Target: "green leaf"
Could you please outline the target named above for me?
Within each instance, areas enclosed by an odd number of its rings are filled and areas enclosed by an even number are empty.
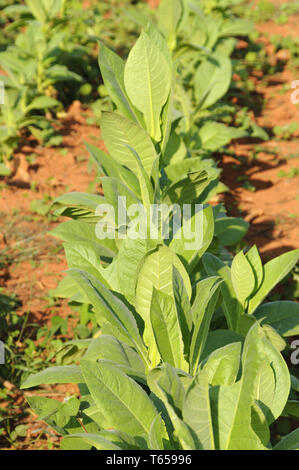
[[[64,247],[67,261],[69,268],[76,268],[81,269],[87,272],[95,277],[105,285],[109,288],[109,285],[105,279],[104,269],[101,264],[100,251],[96,250],[89,242],[77,242],[75,243],[64,243]]]
[[[114,363],[114,365],[122,370],[128,375],[134,377],[138,382],[138,379],[146,383],[144,365],[138,353],[133,349],[113,336],[103,334],[92,341],[83,359],[101,360],[103,359]]]
[[[26,109],[26,113],[34,109],[43,110],[56,107],[60,105],[59,101],[53,98],[46,96],[42,96],[35,98]]]
[[[261,259],[258,251],[256,245],[254,245],[245,255],[251,266],[253,270],[255,277],[255,291],[259,288],[263,281],[264,276],[264,272]]]
[[[286,363],[284,359],[280,353],[271,343],[264,335],[263,341],[264,355],[270,364],[275,376],[275,385],[274,396],[271,403],[269,407],[272,415],[272,419],[271,422],[278,418],[282,413],[289,396],[291,385],[290,374]],[[269,418],[269,415],[266,416]]]
[[[127,168],[123,166],[114,159],[113,160],[112,156],[92,145],[85,142],[85,145],[91,156],[97,165],[100,172],[106,175],[120,180],[119,182],[126,186],[138,197],[140,196],[140,190],[138,180],[134,173]]]
[[[174,265],[179,272],[184,282],[188,296],[191,297],[191,286],[189,277],[179,259],[170,249],[165,246],[161,246],[146,256],[142,262],[138,276],[136,291],[136,310],[142,318],[145,324],[144,336],[144,340],[149,348],[149,354],[154,367],[159,363],[160,357],[158,353],[150,319],[150,313],[153,289],[154,287],[167,295],[173,295],[172,276],[172,265]]]
[[[131,435],[135,436],[144,434],[148,435],[151,425],[157,414],[155,407],[143,389],[133,380],[114,366],[102,360],[98,362],[84,359],[81,362],[82,371],[89,390],[99,410],[110,423],[112,427]]]
[[[233,343],[239,342],[243,345],[244,340],[243,336],[230,330],[218,329],[217,330],[209,332],[206,342],[204,350],[202,354],[202,360],[204,360],[212,353],[218,349],[230,344]]]
[[[118,269],[117,273],[120,286],[122,292],[126,298],[131,304],[135,305],[135,295],[138,269],[142,259],[143,259],[147,252],[147,246],[148,244],[146,239],[134,239],[127,237],[123,242],[120,248],[118,256]],[[123,282],[124,278],[127,281]]]
[[[210,206],[204,208],[200,205],[198,205],[198,209],[194,215],[188,220],[184,220],[182,227],[174,234],[174,237],[170,244],[170,248],[186,261],[189,273],[193,271],[199,260],[208,248],[213,240],[214,230],[214,220],[212,207]]]
[[[170,365],[165,364],[162,369],[152,369],[148,375],[148,382],[151,389],[160,400],[162,400],[172,424],[171,434],[175,436],[181,445],[182,449],[187,450],[197,450],[202,448],[202,447],[195,434],[183,421],[181,412],[185,393],[183,385],[175,370]]]
[[[266,263],[264,267],[264,279],[262,285],[252,298],[250,299],[249,304],[248,313],[253,313],[259,305],[274,287],[290,272],[297,262],[299,258],[299,249],[283,254],[273,259]]]
[[[39,22],[44,23],[46,22],[47,18],[47,11],[46,11],[44,6],[44,2],[39,0],[27,0],[27,4],[29,7],[33,15]]]
[[[168,448],[169,444],[169,440],[164,422],[163,421],[160,416],[161,415],[157,415],[153,421],[149,432],[149,435],[148,439],[149,443],[149,448],[152,450],[163,450]]]
[[[55,199],[52,205],[53,210],[57,216],[65,216],[90,222],[91,223],[95,223],[99,221],[100,217],[96,215],[97,208],[104,203],[105,199],[101,196],[94,194],[87,193],[71,192],[72,193],[65,194]]]
[[[100,282],[97,279],[83,271],[72,269],[69,272],[80,289],[88,296],[90,303],[94,306],[96,315],[99,323],[101,325],[103,320],[112,325],[120,334],[122,340],[123,336],[127,339],[129,345],[133,344],[146,362],[145,353],[145,348],[141,339],[135,319],[133,315],[124,303],[118,298]]]
[[[273,450],[299,450],[299,429],[297,429],[292,432],[286,436],[281,439],[273,448]]]
[[[104,82],[110,97],[117,107],[120,112],[126,117],[140,124],[140,117],[130,102],[130,101],[125,90],[124,77],[125,64],[123,59],[102,43],[99,44],[99,64]]]
[[[214,53],[197,68],[194,78],[195,84],[195,96],[198,104],[202,109],[206,109],[218,101],[222,97],[225,95],[229,88],[231,82],[232,72],[232,66],[229,58],[218,53]]]
[[[113,258],[117,252],[115,240],[106,238],[108,239],[101,240],[97,238],[96,233],[94,226],[87,223],[73,220],[69,220],[60,224],[52,230],[51,230],[50,234],[66,242],[74,244],[82,242],[87,243],[102,257],[109,258]]]
[[[232,284],[231,277],[231,273],[229,267],[226,265],[219,259],[215,256],[209,253],[205,253],[202,258],[203,260],[204,267],[208,275],[212,276],[217,275],[221,276],[224,281],[221,287],[221,291],[223,298],[223,304],[222,304],[228,326],[231,330],[236,331],[238,323],[239,318],[242,311],[242,308],[236,296],[236,294]]]
[[[211,320],[215,310],[216,303],[218,299],[219,292],[219,288],[223,281],[218,277],[210,277],[199,282],[196,286],[196,296],[192,308],[193,320],[194,326],[190,348],[190,369],[193,374],[195,374],[203,351],[209,330]]]
[[[170,50],[173,50],[176,46],[176,35],[177,31],[183,12],[183,5],[181,0],[161,0],[159,4],[158,11],[158,18],[159,22],[158,24],[164,35],[167,39]]]
[[[228,217],[221,218],[217,218],[215,221],[215,232],[214,234],[219,240],[222,246],[231,246],[235,245],[241,241],[246,234],[248,230],[249,226],[248,222],[247,222],[240,218]]]
[[[146,131],[141,127],[130,120],[116,113],[104,112],[101,119],[101,127],[103,139],[108,150],[112,157],[122,165],[126,166],[135,173],[138,168],[136,160],[128,146],[134,149],[138,154],[146,172],[150,177],[154,161],[157,157],[155,149]]]
[[[245,341],[242,357],[242,375],[239,381],[230,386],[213,387],[212,392],[212,409],[216,448],[222,450],[260,450],[266,449],[251,427],[251,409],[254,402],[254,396],[256,373],[260,366],[262,349],[261,338],[264,336],[261,329],[257,323],[250,330]]]
[[[42,384],[73,383],[79,383],[84,381],[81,371],[79,366],[74,366],[55,366],[47,368],[42,371],[35,374],[31,374],[22,384],[21,389],[31,388]]]
[[[158,350],[163,361],[168,363],[173,366],[184,370],[188,370],[188,365],[184,359],[184,347],[176,310],[173,297],[163,293],[154,287],[151,301],[150,318]]]
[[[199,129],[198,135],[200,139],[201,143],[201,147],[206,150],[215,151],[220,148],[230,143],[231,140],[237,138],[237,135],[232,131],[235,130],[223,124],[215,122],[208,122]],[[244,131],[239,133],[238,137],[242,137],[244,135]]]
[[[126,91],[131,101],[137,109],[143,113],[148,131],[152,138],[158,142],[161,140],[160,117],[162,109],[169,95],[171,84],[171,70],[166,58],[157,45],[152,42],[147,34],[143,31],[129,55],[125,67],[124,79]]]
[[[257,309],[254,314],[258,320],[262,320],[262,324],[266,324],[270,325],[281,335],[286,337],[291,336],[299,335],[299,326],[298,322],[299,316],[299,305],[297,302],[285,301],[277,301],[275,302],[267,303],[260,305]]]
[[[208,357],[205,362],[201,364],[201,368],[206,372],[208,377],[208,381],[212,386],[221,385],[233,385],[236,380],[239,369],[240,364],[240,360],[241,348],[242,344],[239,342],[234,342],[213,351]]]
[[[76,434],[71,434],[68,436],[63,437],[62,446],[64,446],[64,444],[69,445],[67,441],[71,440],[72,444],[72,448],[75,444],[76,446],[76,441],[81,441],[86,442],[93,447],[94,447],[98,450],[122,450],[121,447],[120,447],[99,435],[95,434],[87,433],[80,433]]]
[[[173,266],[173,291],[178,320],[182,334],[184,345],[184,354],[187,358],[189,354],[192,326],[192,316],[191,305],[184,282],[178,270]]]
[[[255,279],[253,271],[250,264],[242,251],[240,251],[234,258],[232,263],[231,270],[231,278],[233,287],[236,293],[238,299],[243,306],[248,298],[254,290],[255,286]]]
[[[208,374],[204,371],[199,371],[187,391],[186,394],[183,407],[183,414],[184,422],[194,431],[204,450],[214,450],[215,447],[210,403],[209,394],[209,389]]]

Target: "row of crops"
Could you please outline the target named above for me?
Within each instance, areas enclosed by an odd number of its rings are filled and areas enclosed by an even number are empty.
[[[232,80],[233,72],[246,80],[249,67],[237,46],[239,37],[255,37],[252,22],[238,16],[241,1],[223,0],[213,1],[161,0],[159,8],[151,11],[143,2],[91,2],[82,9],[82,2],[57,0],[27,0],[4,8],[6,26],[0,36],[0,61],[7,98],[0,114],[2,123],[0,139],[3,172],[7,172],[15,148],[29,135],[50,146],[60,144],[55,122],[74,98],[91,104],[98,116],[106,152],[87,143],[91,159],[97,167],[103,191],[99,194],[72,192],[57,198],[52,206],[55,215],[71,218],[54,229],[52,234],[62,240],[69,269],[56,291],[56,296],[74,302],[93,332],[92,338],[71,340],[67,345],[66,364],[51,367],[27,377],[21,389],[27,389],[45,384],[77,384],[81,393],[62,402],[41,396],[30,396],[27,401],[36,414],[63,437],[61,444],[62,449],[141,450],[286,450],[299,448],[299,433],[296,429],[279,440],[270,431],[280,417],[296,418],[298,414],[298,383],[290,359],[290,339],[299,333],[298,304],[293,299],[270,302],[267,294],[291,272],[299,258],[299,250],[293,250],[263,264],[256,245],[244,252],[237,249],[249,227],[243,219],[230,217],[222,205],[210,201],[226,189],[213,155],[236,138],[267,138],[265,131],[257,126],[240,105],[232,104],[240,92]],[[119,200],[125,200],[125,219],[119,215]],[[152,207],[163,207],[159,217],[153,218]],[[130,209],[139,208],[137,217]],[[171,230],[164,230],[170,220]]]

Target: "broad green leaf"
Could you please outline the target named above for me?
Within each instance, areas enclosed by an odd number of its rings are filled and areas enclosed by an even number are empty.
[[[299,401],[293,400],[288,400],[288,401],[284,409],[283,414],[296,419],[297,421],[299,418]]]
[[[87,242],[77,242],[75,243],[64,243],[64,247],[67,261],[69,268],[77,268],[85,271],[89,273],[95,277],[105,285],[106,287],[110,287],[106,280],[105,281],[104,269],[101,263],[100,251],[97,250]]]
[[[172,265],[174,265],[179,272],[184,282],[188,296],[191,297],[191,286],[189,277],[179,258],[170,249],[165,246],[161,246],[153,252],[150,253],[143,259],[138,276],[136,291],[136,309],[138,313],[142,318],[145,324],[144,336],[144,340],[149,348],[149,353],[153,366],[158,365],[160,358],[156,345],[150,319],[150,312],[153,289],[154,287],[159,290],[168,295],[173,295],[172,276]]]
[[[149,448],[152,450],[163,450],[168,447],[169,440],[164,422],[163,421],[160,416],[161,415],[157,415],[153,421],[149,432],[149,436],[148,438],[149,444]]]
[[[94,447],[98,450],[122,450],[121,447],[120,447],[99,435],[95,434],[85,433],[79,433],[77,434],[70,434],[69,436],[65,436],[63,439],[63,443],[66,444],[68,440],[72,440],[72,444],[74,444],[76,440],[80,440],[89,444],[93,447]]]
[[[255,384],[254,395],[256,402],[266,418],[269,425],[274,421],[273,412],[272,414],[271,407],[274,399],[275,393],[275,374],[268,359],[264,357],[262,361],[261,365],[257,373]]]
[[[263,351],[261,340],[263,336],[261,328],[257,324],[252,327],[247,336],[245,342],[242,357],[242,375],[239,381],[230,386],[213,387],[212,392],[212,404],[213,424],[215,436],[216,449],[225,450],[259,450],[266,449],[251,427],[251,411],[254,400],[254,395],[256,374],[261,362],[260,356]]]
[[[102,76],[109,95],[112,100],[115,104],[120,112],[126,117],[140,124],[140,117],[130,102],[130,101],[125,90],[124,79],[125,64],[122,58],[102,43],[99,44],[99,64]]]
[[[45,23],[47,19],[47,11],[46,11],[44,6],[44,2],[39,0],[27,0],[26,2],[30,9],[34,17],[41,23]]]
[[[195,82],[195,95],[197,103],[202,109],[206,109],[218,101],[222,97],[225,95],[229,88],[231,82],[232,72],[232,66],[229,58],[217,53],[214,53],[197,68],[194,78]]]
[[[262,320],[262,324],[267,324],[271,326],[281,335],[286,337],[291,336],[299,335],[299,305],[297,302],[287,301],[277,301],[263,304],[258,307],[254,314],[258,320]]]
[[[244,341],[244,336],[230,330],[218,329],[217,330],[209,332],[206,342],[204,350],[202,354],[202,359],[203,361],[212,353],[218,349],[230,344],[240,342],[242,345]]]
[[[239,138],[244,136],[244,131],[234,132],[238,129],[231,128],[223,124],[215,122],[208,122],[199,129],[198,135],[200,139],[201,143],[201,147],[206,150],[215,151],[224,146],[230,143],[231,139]]]
[[[190,356],[189,360],[191,373],[195,374],[204,348],[213,314],[214,314],[216,304],[219,294],[219,288],[223,281],[218,277],[210,277],[199,282],[196,287],[196,297],[192,306],[192,310],[194,327],[192,334],[190,349]]]
[[[132,192],[138,197],[140,196],[140,190],[138,180],[134,173],[127,168],[121,165],[117,160],[113,159],[111,155],[108,154],[102,150],[85,142],[85,145],[91,156],[97,165],[100,172],[108,176],[112,177],[117,178],[124,184],[129,187]]]
[[[125,225],[127,222],[127,208],[134,204],[140,204],[140,199],[129,189],[127,185],[123,183],[120,179],[113,177],[102,177],[101,180],[102,185],[105,196],[105,203],[110,204],[114,208],[115,218],[117,225],[119,230],[121,224]],[[120,214],[121,210],[123,215],[124,221],[121,220]],[[122,197],[125,203],[122,206]]]
[[[158,350],[163,361],[177,368],[188,370],[188,365],[184,358],[184,346],[181,332],[174,300],[173,296],[165,294],[154,287],[151,302],[150,319]]]
[[[152,42],[147,34],[143,31],[129,55],[125,67],[124,79],[126,91],[131,101],[136,108],[143,113],[148,131],[152,138],[158,142],[161,140],[160,117],[162,109],[169,95],[171,84],[171,70],[167,61],[164,55],[158,47]]]
[[[255,291],[259,288],[263,281],[264,273],[264,272],[261,259],[258,251],[256,245],[254,245],[245,255],[251,266],[253,270],[255,278]]]
[[[187,391],[183,407],[183,414],[184,422],[194,431],[204,450],[214,450],[215,447],[210,403],[209,392],[209,384],[207,371],[199,371]]]
[[[129,302],[134,305],[135,303],[135,295],[137,279],[137,275],[140,263],[146,254],[148,249],[147,247],[148,243],[146,239],[134,239],[127,237],[123,242],[120,248],[118,256],[118,269],[117,273],[121,290],[124,295]]]
[[[161,367],[150,370],[148,376],[148,384],[153,393],[163,401],[164,393],[168,396],[168,400],[172,405],[174,410],[178,416],[182,417],[182,410],[184,401],[185,393],[184,387],[181,378],[178,374],[178,371],[168,364],[164,363]]]
[[[234,258],[231,267],[231,274],[232,284],[235,291],[238,299],[243,306],[248,298],[254,290],[255,284],[255,279],[253,271],[250,264],[242,251],[240,251]]]
[[[96,231],[93,225],[83,222],[72,220],[61,223],[50,232],[50,234],[62,240],[62,241],[74,244],[82,242],[85,242],[92,246],[96,252],[98,252],[100,256],[107,258],[113,258],[117,252],[115,240],[109,239],[102,240],[98,239],[96,235]]]
[[[263,324],[263,330],[266,336],[272,344],[277,350],[281,352],[282,351],[286,348],[286,341],[278,334],[276,330],[266,323],[264,326]]]
[[[246,234],[248,230],[249,226],[248,222],[247,222],[240,218],[228,217],[224,217],[222,218],[217,218],[215,221],[215,235],[223,246],[230,246],[235,245],[241,241]]]
[[[103,139],[108,150],[112,157],[122,165],[126,166],[135,173],[138,168],[135,158],[128,146],[134,149],[139,156],[145,170],[150,177],[153,165],[153,164],[157,156],[155,149],[147,132],[141,127],[130,120],[116,113],[104,112],[101,119],[101,127]]]
[[[204,170],[190,172],[186,177],[181,179],[177,182],[173,184],[168,187],[163,195],[163,202],[169,205],[174,204],[179,204],[182,208],[184,204],[191,204],[195,202],[207,187],[211,180],[208,173]]]
[[[140,186],[141,200],[145,214],[147,218],[147,229],[146,233],[149,233],[150,226],[151,220],[151,211],[152,205],[154,201],[154,193],[150,177],[147,173],[138,153],[131,147],[129,145],[128,147],[132,154],[135,160],[136,164],[136,171],[138,179]],[[154,163],[158,162],[156,158]]]
[[[214,230],[214,220],[212,207],[210,206],[204,208],[200,205],[198,205],[198,209],[194,215],[188,220],[184,220],[182,227],[174,234],[174,237],[170,244],[170,248],[174,251],[186,261],[187,268],[190,273],[193,270],[201,257],[208,248],[213,240]]]
[[[58,298],[62,298],[69,299],[72,303],[72,301],[84,304],[89,304],[89,299],[85,293],[78,291],[77,285],[68,273],[59,283],[55,289],[50,291],[52,296]]]
[[[288,274],[298,261],[299,257],[299,248],[286,253],[275,258],[266,263],[264,267],[264,277],[262,285],[249,302],[248,313],[253,313],[259,305],[265,298],[274,287]]]
[[[104,320],[122,334],[121,335],[121,339],[125,337],[129,345],[133,344],[137,349],[147,364],[145,348],[141,339],[134,316],[124,303],[103,285],[102,283],[92,276],[80,270],[72,269],[69,272],[77,284],[79,289],[83,291],[88,297],[90,302],[93,306],[100,326]]]
[[[188,357],[189,353],[191,335],[192,325],[192,316],[190,299],[189,299],[184,282],[178,270],[173,266],[173,291],[178,320],[182,334],[184,345],[184,351],[185,357]]]
[[[217,275],[221,276],[224,281],[221,287],[221,291],[223,298],[223,304],[222,304],[228,326],[231,330],[236,331],[238,320],[242,310],[242,308],[236,296],[231,280],[231,275],[229,267],[223,263],[220,259],[213,255],[209,253],[205,253],[202,258],[204,267],[208,275],[213,276]]]
[[[254,29],[254,25],[252,21],[245,19],[239,19],[233,18],[232,20],[228,19],[224,20],[221,26],[220,33],[221,36],[241,36],[245,35],[245,36],[249,35],[252,30]]]
[[[170,50],[173,50],[176,46],[176,37],[177,29],[183,13],[182,0],[161,0],[159,4],[158,12],[159,26],[162,31],[164,35],[167,39]]]
[[[55,99],[48,96],[42,96],[35,98],[26,109],[26,113],[34,109],[37,110],[45,110],[47,109],[56,107],[60,105],[59,101]]]
[[[40,372],[31,375],[22,383],[21,389],[24,389],[34,387],[43,384],[71,383],[79,383],[84,381],[81,371],[79,366],[54,366],[45,369]]]
[[[270,441],[270,432],[268,423],[264,414],[262,410],[259,405],[255,402],[252,407],[251,412],[251,425],[253,430],[260,440],[264,446],[268,446]]]
[[[185,393],[184,392],[183,386],[177,375],[170,366],[166,365],[165,371],[154,369],[149,372],[148,378],[150,387],[154,392],[163,402],[165,406],[173,428],[172,433],[179,442],[183,450],[198,450],[203,448],[194,433],[181,418],[181,413],[180,409],[182,405],[182,401]]]
[[[84,357],[86,359],[99,360],[103,359],[107,361],[113,361],[117,367],[121,367],[128,375],[134,375],[145,380],[145,371],[143,362],[137,352],[126,344],[120,341],[115,337],[107,335],[102,335],[92,341]]]
[[[86,193],[72,192],[67,194],[60,196],[53,201],[52,210],[55,211],[55,215],[59,216],[63,216],[70,217],[74,219],[81,219],[90,223],[94,223],[98,222],[100,217],[96,215],[97,207],[104,203],[104,197],[94,194]]]
[[[104,361],[95,362],[87,359],[81,361],[82,372],[89,390],[96,404],[100,411],[111,424],[112,427],[134,436],[141,435],[148,435],[151,425],[157,414],[155,407],[143,389],[133,380],[114,366]]]
[[[299,429],[297,429],[292,432],[286,436],[283,437],[273,448],[273,450],[299,450]]]
[[[273,421],[279,417],[282,413],[289,396],[291,385],[290,374],[286,363],[284,359],[280,353],[271,343],[264,335],[263,342],[264,353],[274,372],[275,378],[275,386],[274,395],[273,399],[271,403],[270,410],[273,417]]]
[[[212,352],[208,357],[202,364],[201,367],[206,373],[208,377],[208,381],[212,386],[221,385],[232,385],[236,380],[239,369],[240,364],[241,344],[240,342],[235,342],[222,347]]]

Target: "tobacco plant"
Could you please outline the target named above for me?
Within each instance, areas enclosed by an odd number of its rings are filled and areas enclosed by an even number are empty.
[[[232,89],[232,76],[237,66],[233,56],[237,41],[236,37],[249,35],[253,29],[253,24],[249,21],[232,16],[227,10],[227,5],[223,4],[219,5],[215,3],[191,2],[184,0],[161,0],[157,13],[152,19],[166,39],[176,65],[177,75],[175,97],[178,107],[184,117],[181,121],[179,127],[185,134],[185,140],[190,151],[195,154],[215,151],[226,145],[233,139],[250,136],[267,139],[267,134],[248,118],[242,122],[239,128],[228,126],[227,123],[234,123],[236,108],[226,96],[230,91],[230,95],[235,96],[236,91]],[[135,13],[136,22],[146,27],[149,21],[148,16]]]
[[[95,51],[98,37],[107,37],[106,25],[118,24],[117,18],[123,6],[119,6],[116,14],[109,19],[109,8],[105,2],[100,2],[83,11],[81,2],[73,0],[26,0],[25,4],[9,5],[2,11],[9,25],[4,29],[15,32],[15,41],[0,52],[0,67],[6,73],[0,77],[5,86],[5,107],[1,106],[0,115],[1,134],[0,139],[1,158],[6,160],[11,156],[19,141],[21,130],[29,131],[38,140],[49,146],[61,144],[61,137],[56,135],[53,126],[56,116],[75,99],[94,101],[97,96],[97,89],[100,84]],[[108,36],[107,41],[117,45],[119,40],[123,38],[115,34],[112,38]],[[123,28],[125,35],[129,28]],[[35,107],[38,99],[39,106]],[[36,111],[34,116],[32,110]]]
[[[69,271],[61,289],[75,302],[89,304],[99,329],[94,338],[70,342],[82,352],[78,364],[52,367],[28,377],[21,387],[28,388],[42,384],[78,383],[80,395],[61,402],[43,397],[29,397],[28,402],[37,414],[63,437],[62,449],[132,450],[137,449],[235,450],[295,449],[299,447],[298,429],[276,443],[271,440],[270,427],[280,416],[298,408],[298,403],[290,393],[292,383],[296,385],[296,379],[291,377],[281,352],[287,347],[284,338],[299,333],[298,304],[292,302],[262,303],[269,293],[291,270],[299,258],[299,249],[286,253],[263,266],[256,247],[231,259],[223,248],[244,235],[242,222],[225,217],[220,207],[213,208],[206,204],[218,181],[218,171],[209,160],[189,155],[188,150],[180,153],[173,143],[173,132],[180,117],[174,105],[174,66],[165,40],[152,26],[141,33],[126,62],[102,45],[99,59],[102,75],[118,112],[103,113],[101,125],[103,138],[109,154],[89,146],[89,150],[104,174],[101,179],[104,195],[72,193],[55,201],[56,214],[71,216],[74,220],[62,224],[54,233],[64,239]],[[181,208],[188,203],[193,209],[186,218],[181,217],[181,227],[165,233],[163,225],[174,205]],[[115,212],[120,198],[125,196],[128,202],[142,208],[137,221],[144,229],[136,236],[136,216],[125,206],[125,219]],[[189,223],[194,229],[198,211],[201,215],[202,238],[190,248],[188,242],[197,241],[195,230],[192,240],[184,237],[184,225]],[[150,208],[162,202],[169,211],[154,219]],[[104,230],[108,238],[100,239]],[[156,236],[149,236],[154,227]]]

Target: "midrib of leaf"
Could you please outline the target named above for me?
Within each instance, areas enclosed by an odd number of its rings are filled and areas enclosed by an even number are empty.
[[[148,78],[149,99],[150,101],[150,108],[151,128],[151,136],[154,140],[155,136],[154,112],[153,103],[153,96],[151,82],[151,76],[150,71],[149,58],[147,53],[145,57],[146,59],[146,66]]]

